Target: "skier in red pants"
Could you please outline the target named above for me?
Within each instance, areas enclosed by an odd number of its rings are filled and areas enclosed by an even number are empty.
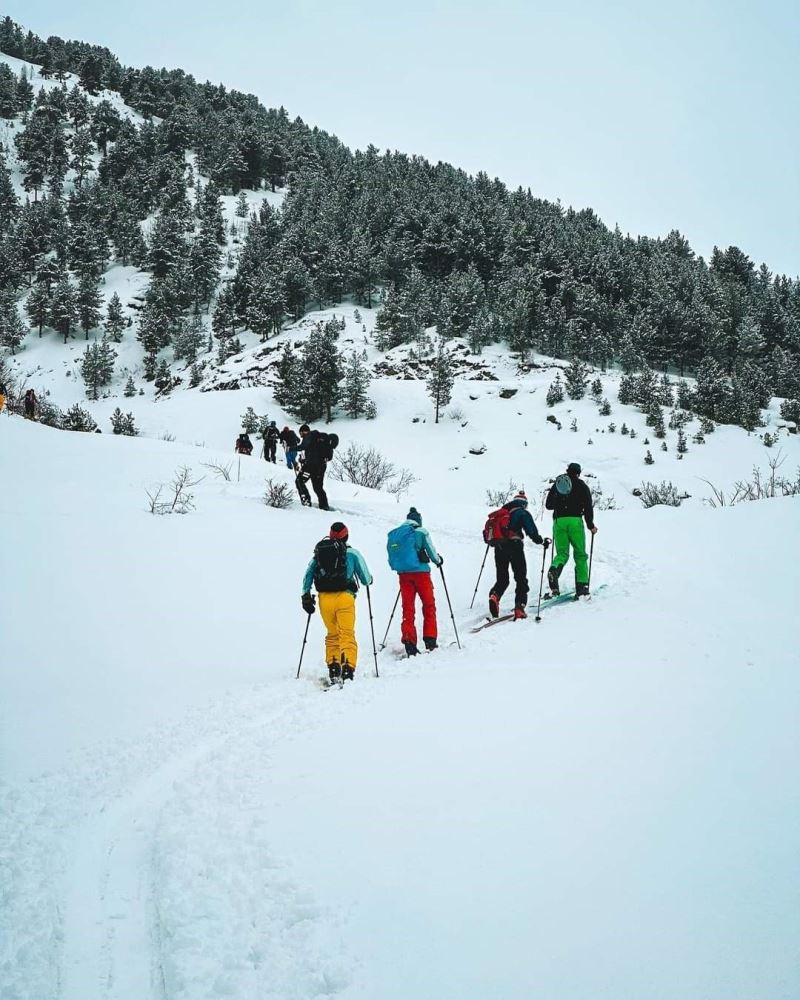
[[[409,511],[406,519],[401,525],[389,532],[387,546],[390,567],[398,573],[402,605],[402,639],[406,652],[410,656],[418,654],[415,608],[416,595],[420,597],[423,614],[423,642],[428,651],[436,649],[438,634],[434,593],[430,570],[430,565],[442,566],[443,559],[436,550],[428,532],[422,525],[422,516],[413,506]]]

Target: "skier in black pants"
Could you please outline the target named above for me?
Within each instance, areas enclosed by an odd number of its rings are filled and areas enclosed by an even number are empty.
[[[306,484],[310,480],[321,510],[329,510],[328,500],[324,487],[324,479],[327,463],[333,458],[333,450],[338,444],[338,436],[310,429],[305,423],[299,429],[301,440],[298,450],[301,455],[301,470],[296,479],[296,484],[303,506],[311,506],[312,502]]]
[[[529,589],[527,577],[527,567],[524,549],[524,537],[525,533],[537,545],[545,544],[528,509],[527,495],[520,490],[515,497],[504,506],[511,512],[503,538],[494,542],[494,550],[496,569],[496,581],[489,594],[489,606],[492,617],[498,617],[500,600],[509,584],[509,566],[513,572],[516,585],[514,619],[523,619],[527,617],[526,608]]]
[[[275,421],[271,421],[263,433],[264,449],[264,456],[265,460],[276,464],[276,452],[279,434]]]

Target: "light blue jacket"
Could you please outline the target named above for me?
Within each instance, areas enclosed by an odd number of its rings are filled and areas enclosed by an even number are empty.
[[[414,529],[414,560],[397,572],[430,572],[431,563],[438,566],[440,562],[440,557],[426,528],[422,527],[413,520],[409,519],[401,523],[400,527],[409,526]],[[427,559],[423,559],[423,552]]]
[[[373,578],[361,553],[348,545],[347,550],[346,569],[351,591],[356,592],[358,588],[358,581],[367,586],[372,584]],[[303,588],[302,593],[310,593],[317,567],[316,559],[312,557],[309,563],[303,579]]]

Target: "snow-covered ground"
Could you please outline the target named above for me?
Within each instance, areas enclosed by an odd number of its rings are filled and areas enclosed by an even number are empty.
[[[463,649],[456,648],[440,583],[437,588],[443,649],[418,661],[399,659],[399,621],[374,671],[365,594],[358,597],[361,664],[353,686],[323,692],[322,626],[314,616],[300,680],[294,680],[305,621],[299,602],[301,576],[311,550],[334,516],[344,518],[377,578],[371,591],[378,642],[389,618],[397,583],[385,562],[385,534],[406,512],[390,496],[331,482],[335,516],[307,509],[273,510],[262,505],[264,462],[243,459],[239,483],[217,480],[201,464],[231,457],[228,425],[249,391],[196,393],[148,406],[148,416],[170,404],[172,426],[224,447],[59,432],[1,415],[3,571],[0,587],[2,799],[0,803],[0,994],[12,998],[358,998],[789,998],[798,995],[798,692],[800,677],[795,628],[799,500],[791,498],[714,511],[698,502],[646,511],[625,496],[626,509],[598,514],[593,603],[546,608],[541,618],[474,634],[492,577],[487,568],[473,612],[468,609],[482,555],[483,489],[513,475],[532,488],[575,455],[617,490],[642,476],[640,441],[588,449],[577,436],[534,419],[504,420],[519,403],[483,395],[472,404],[489,451],[465,458],[459,422],[411,424],[411,411],[428,412],[413,383],[381,383],[375,394],[384,413],[376,422],[337,423],[420,474],[411,494],[442,553]],[[145,512],[145,489],[168,479],[180,463],[204,474],[191,515],[156,518]],[[724,484],[769,452],[739,430]],[[689,469],[694,453],[724,456],[724,430],[669,469]],[[541,550],[529,547],[529,578],[537,593]]]

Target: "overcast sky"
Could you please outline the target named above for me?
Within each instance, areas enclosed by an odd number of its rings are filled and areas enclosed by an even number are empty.
[[[144,0],[122,5],[96,0],[69,5],[60,0],[17,0],[4,5],[5,12],[38,34],[76,38],[108,46],[126,65],[181,67],[201,79],[254,93],[268,106],[279,106],[333,133],[351,147],[378,146],[448,161],[473,173],[479,170],[577,208],[591,206],[610,227],[618,223],[624,232],[657,236],[678,228],[705,257],[716,246],[738,245],[757,262],[793,276],[800,274],[800,10],[796,0],[768,0],[758,3],[723,0],[524,2],[500,0],[484,4],[409,0],[338,2],[242,0],[235,4]]]

